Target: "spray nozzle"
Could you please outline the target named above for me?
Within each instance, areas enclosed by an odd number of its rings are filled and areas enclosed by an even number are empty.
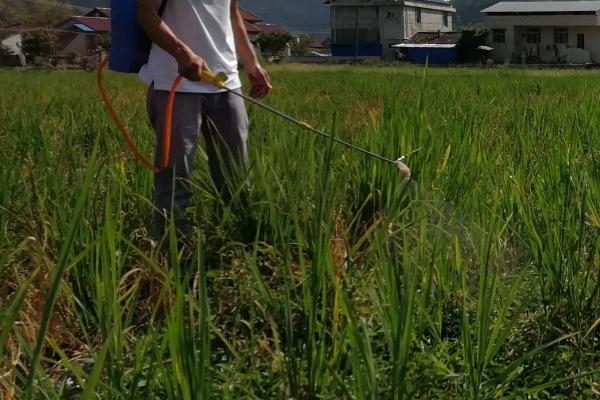
[[[398,169],[405,180],[410,180],[411,178],[411,171],[409,167],[405,164],[404,163],[405,157],[403,156],[396,160],[395,164]]]

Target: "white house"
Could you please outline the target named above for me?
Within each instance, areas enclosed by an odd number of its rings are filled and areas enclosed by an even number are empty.
[[[328,0],[324,3],[330,6],[332,47],[332,55],[339,57],[352,57],[356,55],[361,58],[376,57],[382,57],[386,59],[393,59],[394,53],[392,46],[410,38],[419,32],[451,32],[453,28],[453,21],[456,10],[450,1],[436,0]]]
[[[485,24],[491,32],[488,40],[490,46],[494,48],[495,59],[499,62],[539,63],[579,63],[600,62],[600,1],[528,1],[524,2],[501,2],[483,10]]]
[[[16,30],[8,29],[0,33],[0,43],[4,46],[9,49],[18,61],[18,63],[22,66],[26,65],[25,55],[23,53],[21,49],[22,37],[22,33]]]

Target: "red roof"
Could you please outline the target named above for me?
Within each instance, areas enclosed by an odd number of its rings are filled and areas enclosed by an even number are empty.
[[[256,26],[244,20],[245,28],[248,34],[259,34],[263,31],[260,29]]]
[[[239,8],[242,17],[245,22],[253,23],[262,21],[262,18],[261,18],[247,10],[240,7]]]
[[[80,23],[86,25],[94,31],[99,33],[110,32],[111,30],[111,18],[89,17],[73,17],[73,23]]]
[[[279,25],[267,23],[258,23],[254,25],[259,29],[260,29],[261,33],[267,34],[276,33],[288,33],[288,31],[283,27]]]

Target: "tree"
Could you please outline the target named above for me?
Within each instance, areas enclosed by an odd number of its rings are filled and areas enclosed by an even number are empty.
[[[314,35],[303,35],[294,40],[291,46],[291,51],[292,55],[300,57],[308,55],[313,44],[315,40]]]
[[[455,29],[458,27],[481,26],[482,22],[482,17],[481,10],[482,10],[498,2],[498,0],[454,0],[453,5],[458,11],[455,22]]]
[[[110,35],[101,35],[96,37],[96,46],[100,46],[102,49],[106,50],[110,48],[111,46],[111,39]]]
[[[7,0],[0,0],[0,26],[11,26],[16,24],[20,24],[26,26],[52,26],[61,21],[65,20],[70,16],[75,14],[77,9],[65,2],[39,1]]]
[[[23,53],[28,57],[39,57],[48,58],[53,57],[55,45],[55,37],[52,33],[45,31],[37,31],[28,33],[23,36],[21,47]]]
[[[287,33],[271,33],[267,34],[262,34],[258,37],[257,42],[260,46],[263,53],[269,55],[281,55],[288,45],[294,38],[291,34]]]
[[[470,63],[478,61],[478,47],[486,44],[486,39],[489,33],[486,29],[469,28],[463,30],[461,33],[461,38],[458,46],[459,58],[462,63]]]

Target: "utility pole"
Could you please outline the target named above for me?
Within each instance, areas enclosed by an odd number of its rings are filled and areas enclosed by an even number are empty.
[[[358,38],[359,18],[359,9],[357,6],[356,10],[355,19],[355,48],[354,65],[358,64]]]

